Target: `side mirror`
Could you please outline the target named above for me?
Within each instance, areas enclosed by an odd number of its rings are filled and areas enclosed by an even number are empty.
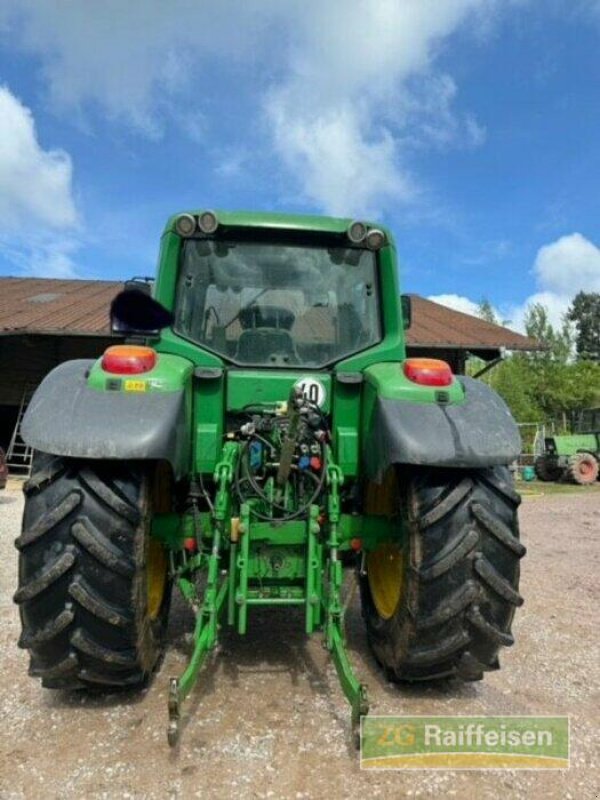
[[[134,277],[124,282],[124,287],[125,291],[133,290],[137,290],[147,295],[151,295],[153,279],[144,277]]]
[[[174,320],[173,314],[146,293],[135,287],[135,289],[127,289],[119,293],[112,302],[110,310],[111,328],[114,333],[130,335],[156,335],[163,329],[170,326]]]
[[[411,326],[412,322],[412,301],[410,295],[401,295],[401,309],[403,321],[403,326],[404,330],[408,330]]]

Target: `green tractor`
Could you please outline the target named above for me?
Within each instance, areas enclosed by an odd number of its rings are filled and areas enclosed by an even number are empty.
[[[36,450],[32,474],[25,486],[25,509],[19,551],[20,645],[30,652],[30,671],[45,687],[71,690],[144,685],[161,662],[172,586],[176,586],[194,611],[196,622],[189,665],[180,677],[170,679],[168,741],[177,742],[183,703],[225,625],[244,635],[256,609],[287,607],[307,635],[321,632],[350,705],[354,730],[368,710],[367,691],[353,671],[344,639],[343,567],[353,566],[360,589],[364,621],[373,653],[389,680],[414,682],[452,676],[471,681],[498,667],[498,649],[512,644],[511,625],[516,607],[523,602],[518,590],[519,562],[526,550],[519,540],[516,494],[508,467],[521,451],[518,429],[503,401],[482,382],[453,374],[445,361],[405,357],[405,330],[410,324],[410,298],[399,298],[396,252],[390,231],[365,222],[320,217],[206,211],[180,214],[169,219],[162,238],[157,279],[150,294],[145,283],[130,283],[111,305],[112,330],[126,338],[96,360],[74,360],[52,370],[35,393],[23,423],[23,438]]]
[[[600,470],[600,408],[581,411],[573,434],[556,435],[544,438],[544,452],[535,460],[535,471],[538,478],[543,481],[553,481],[566,480],[581,485],[593,485],[598,478]]]

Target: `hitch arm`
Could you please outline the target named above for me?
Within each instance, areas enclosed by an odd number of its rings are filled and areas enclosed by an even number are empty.
[[[328,504],[329,538],[327,545],[329,549],[328,568],[328,589],[326,603],[325,644],[330,653],[336,669],[342,690],[351,706],[351,717],[352,733],[355,744],[359,745],[360,718],[368,713],[369,707],[367,687],[357,680],[347,652],[344,631],[344,609],[341,602],[341,591],[343,579],[342,565],[339,560],[338,549],[340,544],[338,530],[341,511],[339,489],[343,482],[343,475],[339,467],[331,462],[329,447],[328,450],[327,481],[329,492]]]
[[[216,646],[218,634],[218,621],[225,606],[229,588],[229,581],[225,578],[219,586],[219,566],[224,528],[229,512],[230,485],[232,481],[233,469],[238,453],[237,443],[229,443],[224,447],[223,459],[216,467],[215,478],[218,486],[214,515],[215,521],[213,541],[210,555],[203,556],[199,566],[192,567],[192,578],[194,568],[199,569],[203,562],[207,561],[207,580],[202,602],[199,609],[194,585],[185,569],[177,578],[183,594],[197,611],[196,623],[194,633],[194,649],[189,663],[181,678],[171,678],[170,682],[168,706],[169,720],[167,735],[169,745],[174,746],[179,738],[182,703],[194,687],[200,670],[209,651]]]
[[[217,636],[216,619],[224,605],[228,587],[227,581],[224,581],[217,592],[215,606],[215,624],[206,624],[205,617],[202,611],[198,614],[194,636],[195,644],[190,662],[181,678],[170,678],[168,704],[169,720],[167,735],[169,745],[173,746],[177,743],[179,736],[182,704],[195,685],[200,670],[203,665],[209,651],[215,647]]]

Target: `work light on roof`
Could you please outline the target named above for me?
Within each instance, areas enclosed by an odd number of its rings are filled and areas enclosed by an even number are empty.
[[[213,234],[217,230],[218,224],[217,218],[214,212],[210,211],[203,211],[198,218],[198,225],[201,231],[206,234]]]
[[[175,222],[175,227],[177,232],[180,236],[187,237],[191,236],[196,231],[196,219],[190,214],[185,213],[178,216]]]
[[[367,234],[367,228],[366,224],[360,221],[353,221],[350,225],[347,230],[347,235],[349,240],[354,244],[358,244],[362,242]]]
[[[367,234],[365,238],[365,242],[368,248],[375,251],[380,249],[384,246],[385,242],[385,235],[382,230],[376,229],[371,229]]]

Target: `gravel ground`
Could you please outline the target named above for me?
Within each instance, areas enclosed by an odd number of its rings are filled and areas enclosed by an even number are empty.
[[[356,596],[348,614],[349,644],[357,672],[368,684],[374,713],[441,714],[569,714],[571,718],[571,768],[567,771],[465,771],[361,772],[348,740],[348,710],[318,637],[308,642],[286,612],[257,621],[245,641],[227,636],[187,707],[189,714],[179,751],[169,751],[165,736],[168,677],[179,673],[185,665],[192,619],[180,601],[173,604],[167,656],[149,691],[93,697],[44,690],[27,675],[27,655],[15,647],[20,624],[12,598],[16,581],[16,552],[12,545],[20,526],[22,499],[18,486],[0,494],[0,651],[2,655],[0,702],[0,798],[180,798],[208,797],[265,798],[421,797],[514,798],[599,798],[598,762],[599,655],[598,638],[600,492],[528,499],[521,508],[522,534],[529,551],[523,562],[522,592],[527,600],[516,620],[516,646],[502,655],[503,669],[472,685],[448,682],[441,686],[399,689],[385,682],[369,655]]]

